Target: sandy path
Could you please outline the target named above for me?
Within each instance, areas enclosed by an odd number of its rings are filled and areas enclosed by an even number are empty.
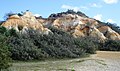
[[[95,57],[95,58],[99,59],[98,58],[102,60],[103,60],[106,65],[105,69],[104,67],[103,70],[104,71],[120,71],[119,67],[120,69],[120,52],[106,51],[98,51]],[[100,70],[99,69],[99,71],[100,71]]]
[[[107,59],[120,59],[120,52],[116,52],[108,51],[98,51],[96,57]]]
[[[12,66],[11,71],[120,71],[120,52],[115,52],[101,51],[97,51],[97,54],[91,55],[91,57],[85,58],[81,58],[66,60],[49,61],[37,62],[27,62],[13,63],[13,68]]]
[[[119,67],[120,69],[120,52],[116,52],[106,51],[97,51],[97,54],[90,56],[92,57],[87,59],[89,60],[85,59],[87,60],[81,63],[83,65],[81,67],[77,67],[79,68],[75,70],[78,71],[120,71]]]

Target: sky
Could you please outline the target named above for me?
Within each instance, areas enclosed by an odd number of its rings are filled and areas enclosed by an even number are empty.
[[[0,0],[0,20],[4,20],[4,16],[5,14],[10,12],[19,13],[22,11],[24,12],[24,11],[28,10],[32,12],[33,14],[37,16],[40,15],[44,17],[48,17],[50,14],[55,13],[63,12],[68,10],[69,9],[73,9],[75,11],[80,11],[84,13],[88,16],[104,22],[116,23],[116,25],[120,26],[120,0]]]

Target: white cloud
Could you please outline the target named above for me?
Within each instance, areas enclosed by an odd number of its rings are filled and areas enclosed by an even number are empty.
[[[94,19],[102,21],[102,14],[98,14],[92,18],[94,18]]]
[[[78,7],[71,6],[67,5],[62,5],[61,8],[66,9],[71,9],[77,12],[78,11],[81,9]]]
[[[118,3],[119,0],[102,0],[107,4],[113,4]]]
[[[112,23],[116,23],[114,20],[110,19],[108,19],[107,22]]]
[[[92,7],[101,8],[102,6],[102,5],[94,3],[89,5]]]
[[[40,17],[42,15],[38,14],[34,14],[35,17]]]

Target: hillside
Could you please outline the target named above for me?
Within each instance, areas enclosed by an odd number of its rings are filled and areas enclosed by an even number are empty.
[[[80,12],[75,12],[72,10],[68,10],[68,11],[55,14],[51,14],[48,18],[37,17],[32,14],[32,13],[28,11],[21,13],[8,13],[6,16],[6,20],[1,22],[0,23],[1,24],[0,29],[0,70],[9,68],[10,66],[10,61],[13,60],[21,61],[38,60],[56,59],[73,58],[78,58],[88,56],[91,54],[97,53],[96,52],[97,50],[114,51],[120,51],[120,29],[119,27],[109,23],[106,23],[90,18],[83,13],[79,11]]]
[[[120,29],[117,28],[117,32],[114,28],[115,27],[111,27],[110,24],[106,24],[97,20],[96,20],[92,18],[90,18],[83,13],[79,11],[77,12],[72,11],[74,10],[68,10],[68,11],[55,14],[51,14],[48,18],[36,17],[31,13],[32,12],[27,11],[20,15],[20,13],[18,14],[14,14],[9,16],[5,22],[3,22],[1,26],[3,26],[9,29],[14,28],[16,31],[24,33],[27,32],[28,29],[38,30],[40,33],[45,34],[49,34],[50,32],[53,33],[48,29],[51,25],[52,26],[65,31],[68,32],[76,38],[79,37],[83,37],[90,36],[95,37],[101,40],[109,39],[116,40],[120,40],[120,35],[119,33]]]

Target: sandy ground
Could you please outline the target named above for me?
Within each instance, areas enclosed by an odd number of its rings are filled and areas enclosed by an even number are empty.
[[[66,60],[49,61],[37,62],[27,62],[13,63],[13,67],[11,67],[11,71],[120,71],[120,52],[116,52],[102,51],[97,51],[97,54],[91,55],[91,57],[85,58],[81,58]]]
[[[87,58],[92,60],[87,60],[83,62],[82,61],[83,66],[78,68],[78,69],[75,70],[78,71],[120,71],[119,67],[120,69],[120,52],[105,51],[97,51],[97,54],[91,56],[91,58]]]
[[[108,51],[98,51],[96,57],[98,57],[106,59],[120,59],[120,52],[116,52]]]

